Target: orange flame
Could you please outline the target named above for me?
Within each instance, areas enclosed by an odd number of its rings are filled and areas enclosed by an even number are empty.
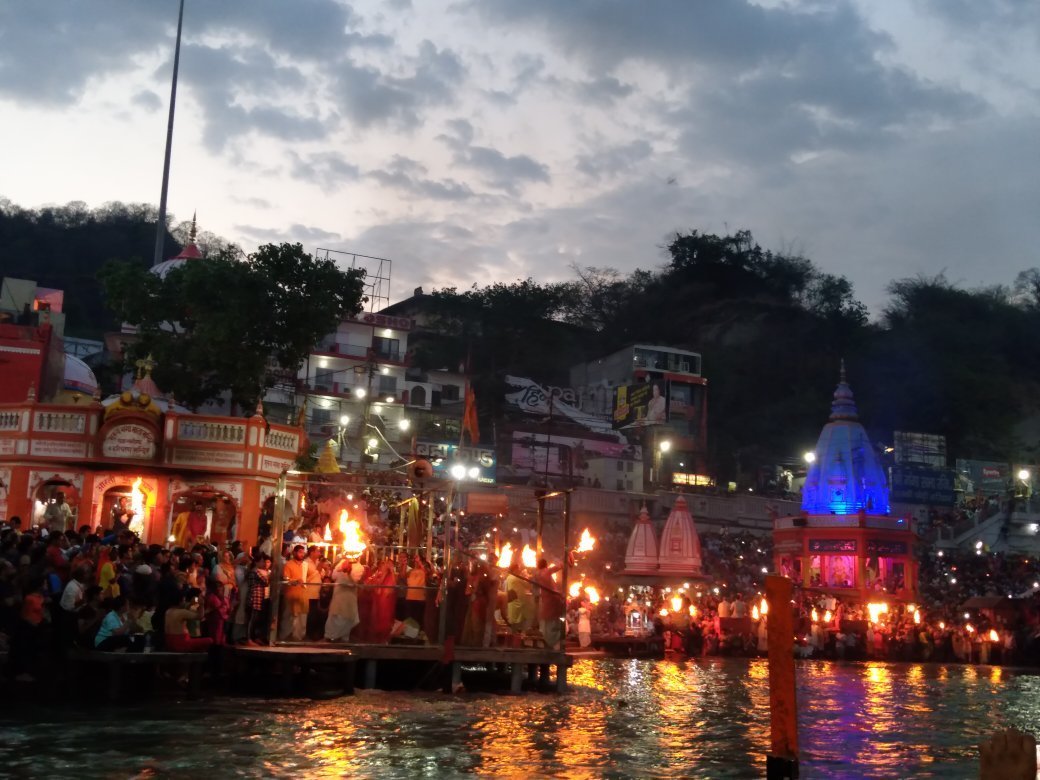
[[[994,629],[990,629],[988,636],[989,640],[993,642],[999,641],[999,635]]]
[[[586,586],[584,590],[591,604],[597,604],[600,600],[600,595],[597,589],[593,586]]]
[[[339,523],[339,529],[344,538],[343,545],[343,554],[349,557],[354,557],[358,556],[366,549],[367,545],[362,537],[359,523],[354,520],[348,520],[347,510],[342,510],[340,514]]]
[[[831,623],[833,617],[830,610],[826,610],[823,618],[824,622],[828,624]]]
[[[571,584],[568,591],[570,597],[574,598],[578,597],[581,592],[581,583],[576,581]]]
[[[305,511],[307,507],[306,494],[305,492],[301,492],[300,497],[300,508],[301,512]]]
[[[970,623],[965,626],[965,629],[969,634],[974,633],[975,629]]]
[[[521,554],[522,563],[527,568],[535,568],[537,564],[537,559],[535,550],[528,545],[525,545]]]
[[[672,612],[678,613],[682,608],[682,597],[676,596],[671,598],[670,603]]]
[[[816,608],[814,607],[811,611],[811,621],[815,623],[819,621],[819,616]]]
[[[913,619],[915,624],[920,625],[921,621],[921,618],[920,611],[915,611],[913,614]]]
[[[660,611],[659,610],[659,615],[662,617],[666,617],[670,614],[669,613],[668,609],[662,607]]]
[[[596,540],[590,533],[588,528],[585,528],[582,532],[579,543],[575,551],[578,553],[591,552],[596,544]]]
[[[759,609],[757,605],[752,607],[751,615],[752,619],[756,621],[760,619],[760,613]]]
[[[768,614],[769,610],[769,606],[767,600],[763,597],[760,603],[760,614],[764,616]]]
[[[691,618],[696,617],[697,611],[696,606],[695,606],[691,604],[689,608],[689,614]]]
[[[131,498],[131,509],[133,513],[130,523],[130,529],[138,534],[143,534],[146,502],[146,497],[142,487],[142,478],[137,477],[132,485]]]
[[[325,542],[331,542],[332,540],[331,523],[327,524],[326,525],[324,533],[323,538]]]
[[[512,562],[513,552],[510,542],[507,541],[502,547],[497,561],[497,565],[499,568],[508,569]]]

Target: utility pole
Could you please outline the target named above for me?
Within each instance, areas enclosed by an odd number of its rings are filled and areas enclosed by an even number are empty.
[[[171,158],[176,96],[179,66],[179,59],[182,31],[184,0],[180,0],[176,38],[168,121],[162,182],[157,223],[155,248],[153,259],[153,267],[163,261],[166,222],[167,196]]]

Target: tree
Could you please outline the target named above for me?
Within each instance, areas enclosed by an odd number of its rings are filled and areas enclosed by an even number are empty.
[[[264,245],[241,262],[226,251],[212,258],[188,261],[161,278],[134,264],[110,262],[100,274],[108,305],[120,320],[138,328],[138,340],[127,353],[131,360],[150,354],[157,360],[156,382],[192,409],[227,392],[234,403],[251,411],[265,390],[273,384],[271,366],[295,373],[315,344],[337,327],[342,318],[358,313],[364,300],[363,270],[342,271],[332,261],[313,258],[300,244]]]

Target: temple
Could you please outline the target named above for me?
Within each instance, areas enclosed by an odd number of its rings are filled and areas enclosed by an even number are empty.
[[[860,421],[851,388],[847,383],[843,364],[840,380],[833,396],[829,421],[821,431],[803,488],[801,515],[775,518],[773,537],[776,570],[807,588],[868,600],[891,598],[913,601],[916,594],[917,571],[914,555],[914,536],[907,518],[891,516],[886,474]]]

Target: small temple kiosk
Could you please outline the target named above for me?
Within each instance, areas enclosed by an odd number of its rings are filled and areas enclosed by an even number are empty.
[[[801,515],[775,518],[773,532],[775,569],[805,588],[857,600],[874,601],[891,599],[914,601],[917,593],[917,565],[914,553],[915,538],[908,518],[891,516],[886,475],[858,417],[856,405],[842,365],[840,381],[834,393],[829,421],[822,429],[804,485]]]
[[[702,573],[701,545],[694,521],[689,511],[685,496],[679,495],[666,521],[659,542],[645,504],[630,535],[625,558],[625,568],[614,581],[638,592],[647,592],[651,589],[667,587],[685,591],[685,585],[691,582],[701,582],[706,580]],[[637,635],[652,630],[652,615],[645,600],[635,597],[626,602],[626,634]]]

